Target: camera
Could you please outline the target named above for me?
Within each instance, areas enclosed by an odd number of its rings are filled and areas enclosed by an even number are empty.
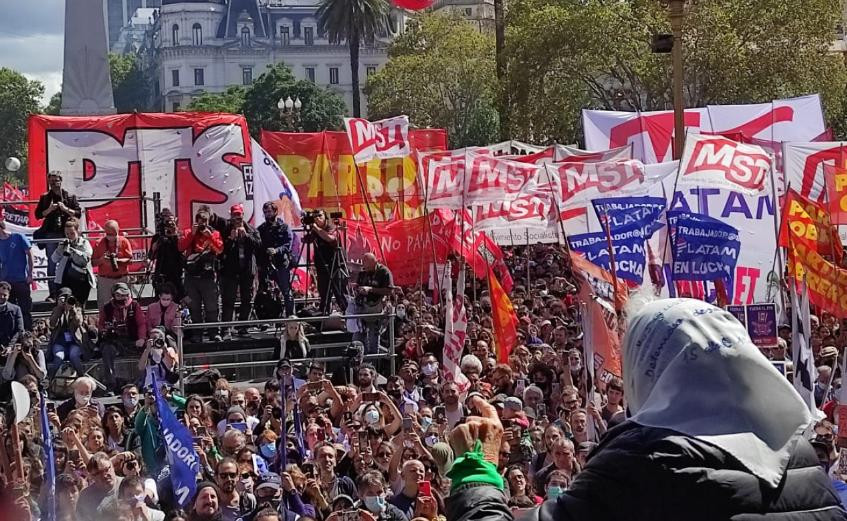
[[[74,306],[77,304],[77,300],[73,295],[69,295],[67,296],[59,297],[59,302]]]
[[[305,226],[311,226],[315,224],[316,217],[323,212],[320,210],[309,210],[301,213],[301,223]]]
[[[162,349],[165,347],[165,340],[160,338],[156,338],[153,343],[155,347]]]
[[[117,271],[119,268],[116,254],[110,254],[109,257],[110,264],[113,271]]]

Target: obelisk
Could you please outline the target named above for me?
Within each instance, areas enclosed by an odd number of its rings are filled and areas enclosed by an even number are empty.
[[[112,114],[116,112],[111,82],[103,4],[103,0],[65,0],[64,66],[63,73],[61,115],[95,115]]]

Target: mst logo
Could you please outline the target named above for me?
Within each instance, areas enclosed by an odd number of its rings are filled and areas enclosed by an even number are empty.
[[[764,185],[765,179],[770,167],[770,160],[767,154],[755,151],[760,148],[741,144],[724,138],[703,138],[688,142],[694,146],[684,171],[685,176],[697,173],[713,173],[718,175],[722,174],[729,182],[749,190],[760,190]]]

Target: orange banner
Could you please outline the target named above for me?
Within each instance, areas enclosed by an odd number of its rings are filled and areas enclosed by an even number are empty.
[[[826,184],[826,193],[831,219],[834,224],[847,224],[847,168],[842,164],[841,166],[829,165],[824,165],[824,177]]]
[[[847,318],[847,269],[840,268],[827,260],[803,242],[795,242],[788,250],[789,268],[790,274],[798,284],[805,278],[808,287],[809,297],[811,304],[824,310],[839,318]]]
[[[782,222],[779,235],[779,245],[789,249],[792,244],[802,243],[806,248],[811,249],[821,255],[835,256],[836,262],[840,263],[843,257],[843,251],[837,231],[832,225],[829,214],[823,206],[805,198],[792,189],[786,194],[782,214]]]
[[[491,313],[496,344],[497,363],[508,363],[510,354],[517,342],[517,318],[512,304],[508,296],[494,275],[493,270],[489,268],[488,273],[489,292],[491,303]]]

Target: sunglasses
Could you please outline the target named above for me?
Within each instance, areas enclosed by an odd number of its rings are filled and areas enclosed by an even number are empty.
[[[245,472],[240,475],[240,476],[242,480],[245,480],[250,479],[254,477],[250,472]]]
[[[238,474],[234,472],[223,472],[218,474],[225,479],[234,479],[238,477]]]

